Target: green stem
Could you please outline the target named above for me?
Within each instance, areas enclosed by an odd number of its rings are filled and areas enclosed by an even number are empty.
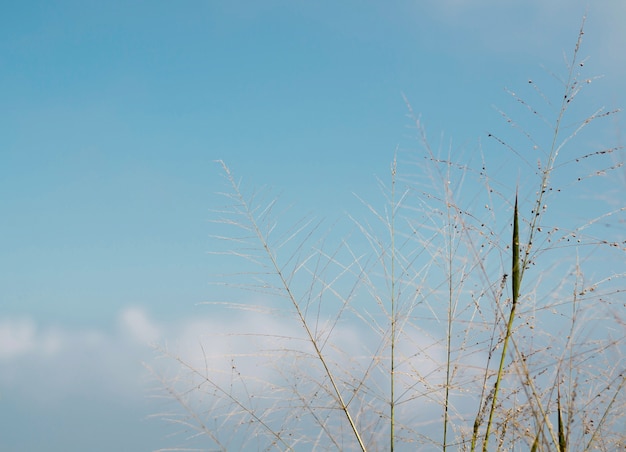
[[[507,324],[499,366],[491,406],[487,423],[483,445],[483,452],[487,452],[489,436],[494,414],[501,382],[503,377],[503,372],[509,340],[512,335],[513,325],[518,298],[521,279],[519,243],[518,206],[517,193],[515,199],[513,224],[512,247],[512,305]]]
[[[393,452],[395,440],[395,353],[396,331],[396,311],[395,288],[395,213],[396,209],[395,200],[395,187],[397,163],[395,155],[392,167],[391,210],[391,282],[390,286],[391,290],[391,325],[390,366],[390,451]]]

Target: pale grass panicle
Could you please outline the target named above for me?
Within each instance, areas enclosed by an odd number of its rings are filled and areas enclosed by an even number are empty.
[[[523,122],[501,113],[513,130],[509,139],[494,133],[470,152],[442,147],[432,149],[420,119],[408,109],[421,148],[397,150],[388,181],[381,181],[382,208],[362,200],[363,211],[330,226],[309,217],[291,224],[280,203],[264,190],[247,192],[223,162],[227,207],[215,213],[215,252],[226,270],[213,281],[229,298],[210,301],[207,310],[221,319],[222,327],[199,338],[195,356],[184,356],[164,346],[158,352],[176,365],[154,371],[168,396],[177,402],[171,413],[158,413],[180,427],[181,450],[451,450],[615,451],[626,446],[624,277],[625,273],[624,199],[599,197],[610,178],[623,174],[621,147],[590,139],[614,111],[595,110],[590,116],[577,117],[576,102],[592,81],[580,56],[583,33],[582,26],[559,93],[544,92],[532,79],[525,87],[534,103],[510,91]],[[526,122],[539,124],[539,132],[520,126]]]

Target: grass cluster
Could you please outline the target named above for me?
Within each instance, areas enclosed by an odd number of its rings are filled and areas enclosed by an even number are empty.
[[[159,350],[177,363],[178,374],[163,377],[162,384],[182,409],[163,415],[186,431],[186,450],[517,450],[550,451],[622,450],[626,447],[625,396],[626,373],[624,307],[625,254],[623,197],[603,197],[611,177],[623,172],[619,147],[596,147],[584,133],[615,112],[601,109],[579,119],[569,116],[582,89],[593,80],[580,75],[585,63],[579,55],[583,32],[582,26],[559,93],[554,99],[529,80],[530,94],[542,102],[542,109],[512,92],[512,98],[540,131],[532,134],[503,112],[514,133],[510,140],[490,134],[488,142],[465,156],[453,155],[453,150],[432,149],[420,121],[411,114],[421,145],[419,151],[399,151],[394,158],[388,183],[380,182],[386,200],[381,210],[363,200],[367,219],[350,216],[351,231],[338,241],[334,228],[307,218],[290,226],[282,223],[279,202],[261,192],[247,193],[225,164],[221,165],[229,186],[227,207],[216,214],[216,253],[233,272],[216,277],[216,285],[232,288],[233,297],[248,293],[244,301],[211,301],[211,312],[240,321],[240,332],[206,331],[197,356],[182,356],[169,349]]]

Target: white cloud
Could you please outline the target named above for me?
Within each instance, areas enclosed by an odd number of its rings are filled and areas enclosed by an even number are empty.
[[[53,327],[38,324],[31,319],[5,320],[0,322],[0,340],[11,346],[3,347],[2,363],[4,371],[0,373],[0,400],[8,395],[35,413],[62,412],[78,399],[84,417],[114,400],[129,410],[139,407],[146,413],[168,412],[174,416],[183,409],[174,402],[148,399],[149,394],[165,395],[165,389],[159,381],[152,379],[140,362],[145,361],[169,381],[186,396],[192,409],[210,406],[213,401],[202,374],[207,370],[214,383],[235,393],[243,388],[253,396],[281,397],[293,388],[284,383],[302,384],[301,389],[306,391],[308,378],[316,382],[323,371],[313,356],[313,351],[297,318],[272,312],[244,311],[222,311],[208,307],[201,315],[163,322],[152,319],[147,310],[130,305],[118,313],[117,324],[108,329]],[[319,332],[333,327],[332,338],[323,349],[339,382],[349,382],[361,377],[372,363],[372,355],[380,346],[380,336],[361,323],[348,321],[338,324],[324,323],[319,325]],[[403,381],[408,392],[417,390],[414,384],[416,372],[429,381],[432,387],[443,383],[439,365],[445,358],[444,348],[417,329],[408,330],[405,344],[397,349],[398,353],[409,358],[402,366]],[[367,389],[384,397],[387,386],[386,359],[382,357],[375,360],[376,371],[368,372]],[[170,356],[179,357],[191,366],[199,370],[199,374],[188,373],[179,362],[169,359],[156,359],[153,349],[147,345],[151,343],[166,344]],[[420,416],[434,419],[436,406],[434,402],[427,406],[420,406]],[[408,418],[413,419],[412,404],[407,402],[400,410],[408,410]],[[423,355],[416,355],[416,350],[423,350]]]
[[[117,328],[104,329],[86,328],[72,328],[39,324],[30,318],[0,319],[0,361],[4,369],[0,376],[0,388],[39,403],[45,403],[78,394],[136,396],[144,399],[150,386],[146,381],[148,375],[141,361],[161,364],[153,359],[155,355],[152,344],[166,344],[171,353],[195,364],[203,364],[206,356],[210,358],[213,368],[227,368],[233,356],[246,354],[252,350],[277,348],[282,340],[276,337],[276,331],[285,336],[294,336],[300,333],[280,320],[243,314],[226,318],[206,316],[182,319],[165,323],[152,320],[145,309],[129,305],[118,314]],[[176,367],[176,362],[169,361],[167,367]],[[247,363],[241,366],[252,370]]]
[[[58,326],[42,325],[29,318],[1,319],[0,324],[0,360],[4,369],[0,376],[0,386],[3,392],[10,391],[13,396],[39,404],[44,404],[80,394],[100,395],[107,397],[113,394],[131,394],[139,392],[141,398],[141,356],[149,352],[148,347],[139,347],[134,336],[116,331],[105,331],[91,328],[75,329]],[[146,337],[150,330],[149,323],[134,322],[132,332],[136,335],[140,333]]]
[[[306,374],[321,370],[314,362],[303,357],[302,351],[313,357],[313,351],[297,318],[250,311],[217,313],[212,309],[207,309],[212,315],[195,316],[167,322],[153,321],[145,309],[130,306],[119,312],[117,327],[104,330],[91,328],[77,329],[39,325],[31,319],[4,320],[0,322],[1,356],[4,371],[0,374],[0,398],[8,391],[15,397],[39,406],[62,406],[63,401],[71,398],[132,400],[144,404],[152,389],[161,389],[141,363],[146,362],[162,376],[178,378],[181,384],[186,385],[193,382],[178,361],[158,358],[149,343],[163,344],[169,356],[179,357],[191,366],[204,372],[206,368],[216,384],[224,386],[232,382],[234,365],[240,378],[248,378],[247,388],[253,392],[266,383],[275,380],[281,372]],[[361,325],[346,322],[335,327],[331,340],[324,349],[336,372],[348,374],[353,371],[358,375],[370,362],[371,356],[367,354],[378,349],[380,339]],[[411,346],[420,344],[432,354],[440,354],[439,347],[427,346],[425,338],[412,332]],[[434,371],[435,362],[416,358],[412,367],[429,374]],[[433,361],[442,360],[442,356],[429,356]]]
[[[133,339],[142,344],[153,344],[160,338],[162,334],[159,327],[150,320],[145,310],[137,307],[128,307],[121,312],[119,316],[119,322],[123,330],[130,334]]]
[[[3,320],[0,324],[0,359],[10,359],[29,352],[35,347],[36,337],[36,327],[34,322],[30,319],[18,319],[16,320]]]

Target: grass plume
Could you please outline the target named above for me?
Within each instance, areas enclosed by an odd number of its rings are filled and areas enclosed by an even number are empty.
[[[346,227],[306,219],[290,224],[282,220],[277,200],[261,191],[247,192],[225,163],[220,163],[227,185],[227,207],[216,213],[216,253],[232,271],[215,278],[216,287],[230,289],[231,299],[208,302],[212,311],[237,320],[249,330],[211,336],[216,351],[186,358],[164,347],[159,352],[173,359],[182,375],[160,381],[184,412],[173,420],[217,450],[512,450],[616,450],[626,445],[625,424],[620,415],[626,407],[624,388],[626,384],[624,290],[626,240],[618,227],[624,220],[625,205],[590,215],[572,210],[591,189],[588,181],[599,183],[622,170],[618,146],[590,149],[572,144],[585,130],[617,112],[600,109],[568,126],[569,110],[591,78],[580,76],[584,19],[556,103],[531,81],[531,93],[547,103],[548,114],[510,91],[515,104],[550,132],[534,134],[503,113],[513,132],[521,132],[521,145],[489,133],[489,143],[461,156],[456,149],[432,149],[420,119],[410,111],[421,149],[395,152],[388,183],[379,181],[385,199],[381,208],[361,199],[364,215],[350,214]],[[492,157],[507,151],[506,165]],[[240,349],[224,352],[239,339]],[[339,227],[347,228],[346,234],[337,238]]]

